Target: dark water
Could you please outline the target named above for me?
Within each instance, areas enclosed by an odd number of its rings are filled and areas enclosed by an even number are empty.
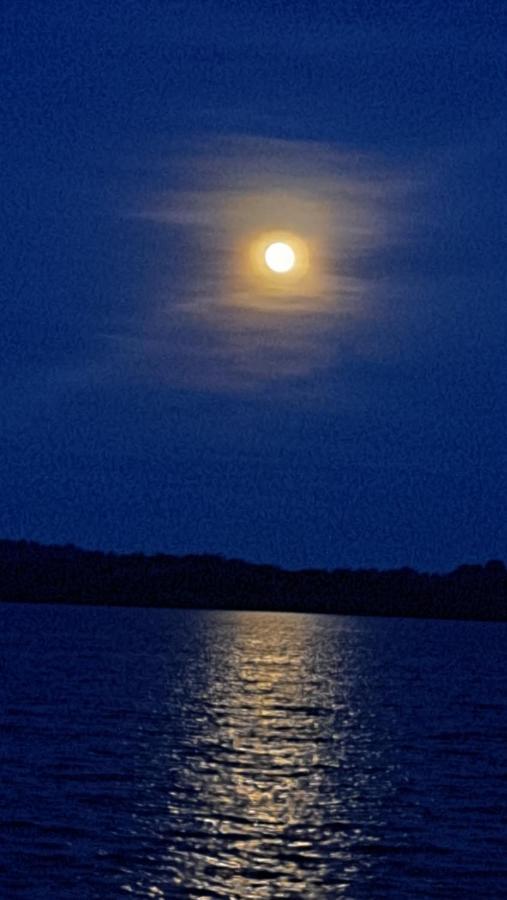
[[[507,897],[507,678],[505,625],[220,612],[193,612],[5,605],[0,607],[1,727],[0,898],[14,898],[245,898],[464,898]]]

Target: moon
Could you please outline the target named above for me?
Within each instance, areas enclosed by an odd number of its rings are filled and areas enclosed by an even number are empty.
[[[278,274],[283,274],[290,271],[294,267],[296,260],[296,254],[290,245],[284,242],[279,241],[270,244],[265,251],[264,256],[265,262],[270,270]]]

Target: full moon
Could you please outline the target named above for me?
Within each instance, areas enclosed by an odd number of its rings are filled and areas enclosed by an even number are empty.
[[[265,262],[269,269],[278,274],[282,274],[291,270],[294,266],[296,259],[294,251],[289,244],[282,242],[274,242],[269,245],[266,250],[264,256]]]

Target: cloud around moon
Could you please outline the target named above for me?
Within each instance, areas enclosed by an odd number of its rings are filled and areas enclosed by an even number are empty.
[[[167,188],[139,198],[135,216],[159,227],[165,252],[150,258],[142,329],[130,338],[138,369],[167,381],[194,388],[215,390],[256,389],[276,382],[310,378],[317,372],[332,365],[336,354],[351,334],[356,334],[362,322],[377,314],[370,275],[373,260],[387,244],[400,239],[401,208],[407,191],[406,181],[365,155],[339,152],[333,147],[316,143],[240,137],[224,137],[212,140],[190,141],[167,154]],[[285,243],[294,250],[295,263],[282,277],[266,268],[265,253],[270,243]]]

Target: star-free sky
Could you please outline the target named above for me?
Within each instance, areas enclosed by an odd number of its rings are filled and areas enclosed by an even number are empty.
[[[108,549],[216,553],[291,566],[413,567],[434,571],[507,555],[506,352],[506,5],[491,2],[259,2],[208,0],[122,2],[4,0],[2,7],[1,178],[1,473],[0,536]],[[295,234],[309,254],[302,281],[271,289],[251,262],[255,241],[263,234]]]

